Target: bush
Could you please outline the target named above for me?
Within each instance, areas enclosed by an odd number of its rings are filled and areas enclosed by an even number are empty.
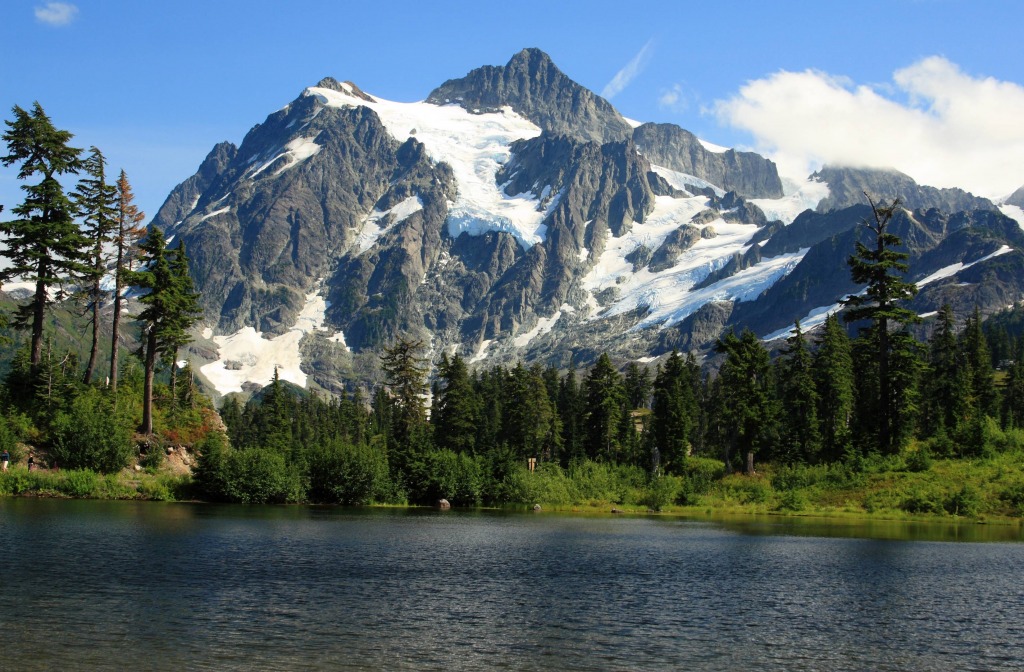
[[[484,485],[484,476],[481,461],[465,454],[457,454],[449,450],[436,450],[427,454],[425,462],[426,471],[420,483],[420,498],[431,502],[443,498],[448,500],[452,505],[463,506],[472,506],[480,503]]]
[[[913,490],[903,501],[900,508],[910,513],[921,514],[935,514],[942,513],[944,510],[942,498],[936,493],[930,490]]]
[[[676,501],[684,486],[682,477],[668,475],[659,475],[651,478],[641,499],[640,503],[655,511],[660,511],[663,507]]]
[[[88,469],[64,471],[62,474],[62,478],[57,484],[59,491],[72,497],[81,498],[91,497],[97,489],[101,479],[99,475]]]
[[[233,451],[229,453],[224,465],[225,495],[230,500],[248,504],[257,503],[280,503],[288,501],[294,494],[294,483],[287,469],[283,456],[269,450],[254,448],[245,450]]]
[[[380,451],[370,446],[354,446],[337,443],[312,449],[308,457],[309,496],[312,501],[353,505],[365,504],[375,501],[383,501],[388,498],[390,487],[387,457]]]
[[[803,510],[807,505],[807,501],[803,494],[795,490],[788,490],[781,495],[777,509],[781,511],[790,511],[797,512]]]
[[[93,470],[103,473],[115,472],[127,466],[135,454],[130,427],[114,413],[110,403],[100,391],[90,388],[74,399],[68,412],[58,411],[51,426],[51,457],[61,468]]]
[[[964,485],[961,490],[949,497],[944,504],[944,509],[949,513],[955,515],[972,517],[977,515],[981,507],[982,502],[976,491],[968,485]]]
[[[932,467],[933,462],[929,448],[927,443],[920,443],[917,450],[909,453],[906,458],[906,466],[909,471],[917,473],[928,471]]]

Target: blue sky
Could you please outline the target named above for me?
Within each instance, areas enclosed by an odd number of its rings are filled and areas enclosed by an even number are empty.
[[[5,0],[0,6],[0,115],[9,120],[12,105],[27,107],[38,99],[57,125],[73,132],[80,147],[99,146],[114,170],[126,169],[142,206],[151,217],[174,185],[191,175],[216,141],[240,142],[247,130],[324,76],[353,81],[371,94],[397,101],[421,100],[438,84],[486,64],[502,64],[527,45],[544,49],[568,76],[598,93],[604,92],[627,118],[676,123],[717,144],[755,149],[775,158],[790,175],[801,175],[824,161],[892,165],[931,185],[964,187],[997,198],[1024,183],[1024,52],[1018,31],[1024,22],[1024,3],[1014,1],[906,0],[843,2],[570,2],[522,0],[515,2],[289,2],[217,0],[158,3],[112,0]],[[0,169],[0,203],[10,207],[21,199],[13,169]]]

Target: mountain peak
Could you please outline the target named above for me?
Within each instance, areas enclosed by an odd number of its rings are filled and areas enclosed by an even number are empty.
[[[439,105],[458,104],[473,113],[495,112],[504,107],[510,107],[545,131],[601,143],[621,141],[631,137],[632,128],[607,101],[566,76],[545,52],[535,48],[527,48],[518,52],[503,66],[484,66],[473,70],[463,78],[449,80],[433,91],[427,98],[427,102]]]
[[[342,93],[370,102],[376,102],[375,99],[364,92],[351,81],[340,82],[332,77],[324,77],[315,85],[319,88],[324,88]]]

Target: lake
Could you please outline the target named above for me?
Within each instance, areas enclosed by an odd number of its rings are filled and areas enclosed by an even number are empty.
[[[778,518],[696,521],[662,516],[626,517],[516,513],[298,507],[260,507],[0,498],[0,670],[828,670],[1018,670],[1024,667],[1024,547],[1019,526],[939,525],[805,521]]]

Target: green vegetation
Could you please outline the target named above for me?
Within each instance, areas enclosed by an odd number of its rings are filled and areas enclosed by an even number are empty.
[[[0,495],[211,500],[245,503],[433,504],[443,499],[456,506],[505,506],[632,511],[736,511],[796,515],[814,512],[888,516],[1020,517],[1024,511],[1024,336],[1005,315],[986,330],[977,311],[958,331],[951,309],[941,310],[929,342],[921,344],[906,328],[918,318],[900,304],[917,290],[902,280],[906,256],[886,226],[899,202],[875,207],[850,262],[853,277],[866,291],[848,299],[845,318],[860,329],[853,340],[834,314],[812,341],[798,327],[775,360],[753,332],[726,333],[717,344],[718,372],[703,372],[693,354],[670,353],[653,371],[635,361],[620,367],[603,353],[587,372],[521,365],[473,370],[458,356],[443,355],[432,369],[419,342],[398,338],[379,355],[384,382],[366,397],[358,390],[325,399],[274,378],[248,401],[229,395],[218,413],[196,387],[188,367],[180,375],[175,360],[200,312],[183,245],[170,250],[159,228],[142,234],[124,171],[116,186],[106,185],[104,158],[95,147],[84,162],[37,105],[30,113],[15,107],[4,164],[22,162],[21,179],[43,179],[25,187],[26,200],[0,228],[9,237],[0,246],[10,271],[36,283],[37,291],[21,305],[4,305],[0,319],[31,328],[28,340],[5,327],[0,389],[0,447],[11,454],[13,467],[0,476]],[[124,329],[119,325],[121,290],[129,285],[139,290],[142,309]],[[100,352],[101,301],[115,301],[109,352]],[[65,197],[53,175],[85,171],[73,200]],[[87,289],[53,305],[46,288],[66,284]],[[139,352],[119,354],[119,333],[139,333]],[[106,297],[97,278],[112,266],[118,295]],[[95,380],[105,358],[111,365],[109,382]],[[116,262],[103,255],[116,248]]]

